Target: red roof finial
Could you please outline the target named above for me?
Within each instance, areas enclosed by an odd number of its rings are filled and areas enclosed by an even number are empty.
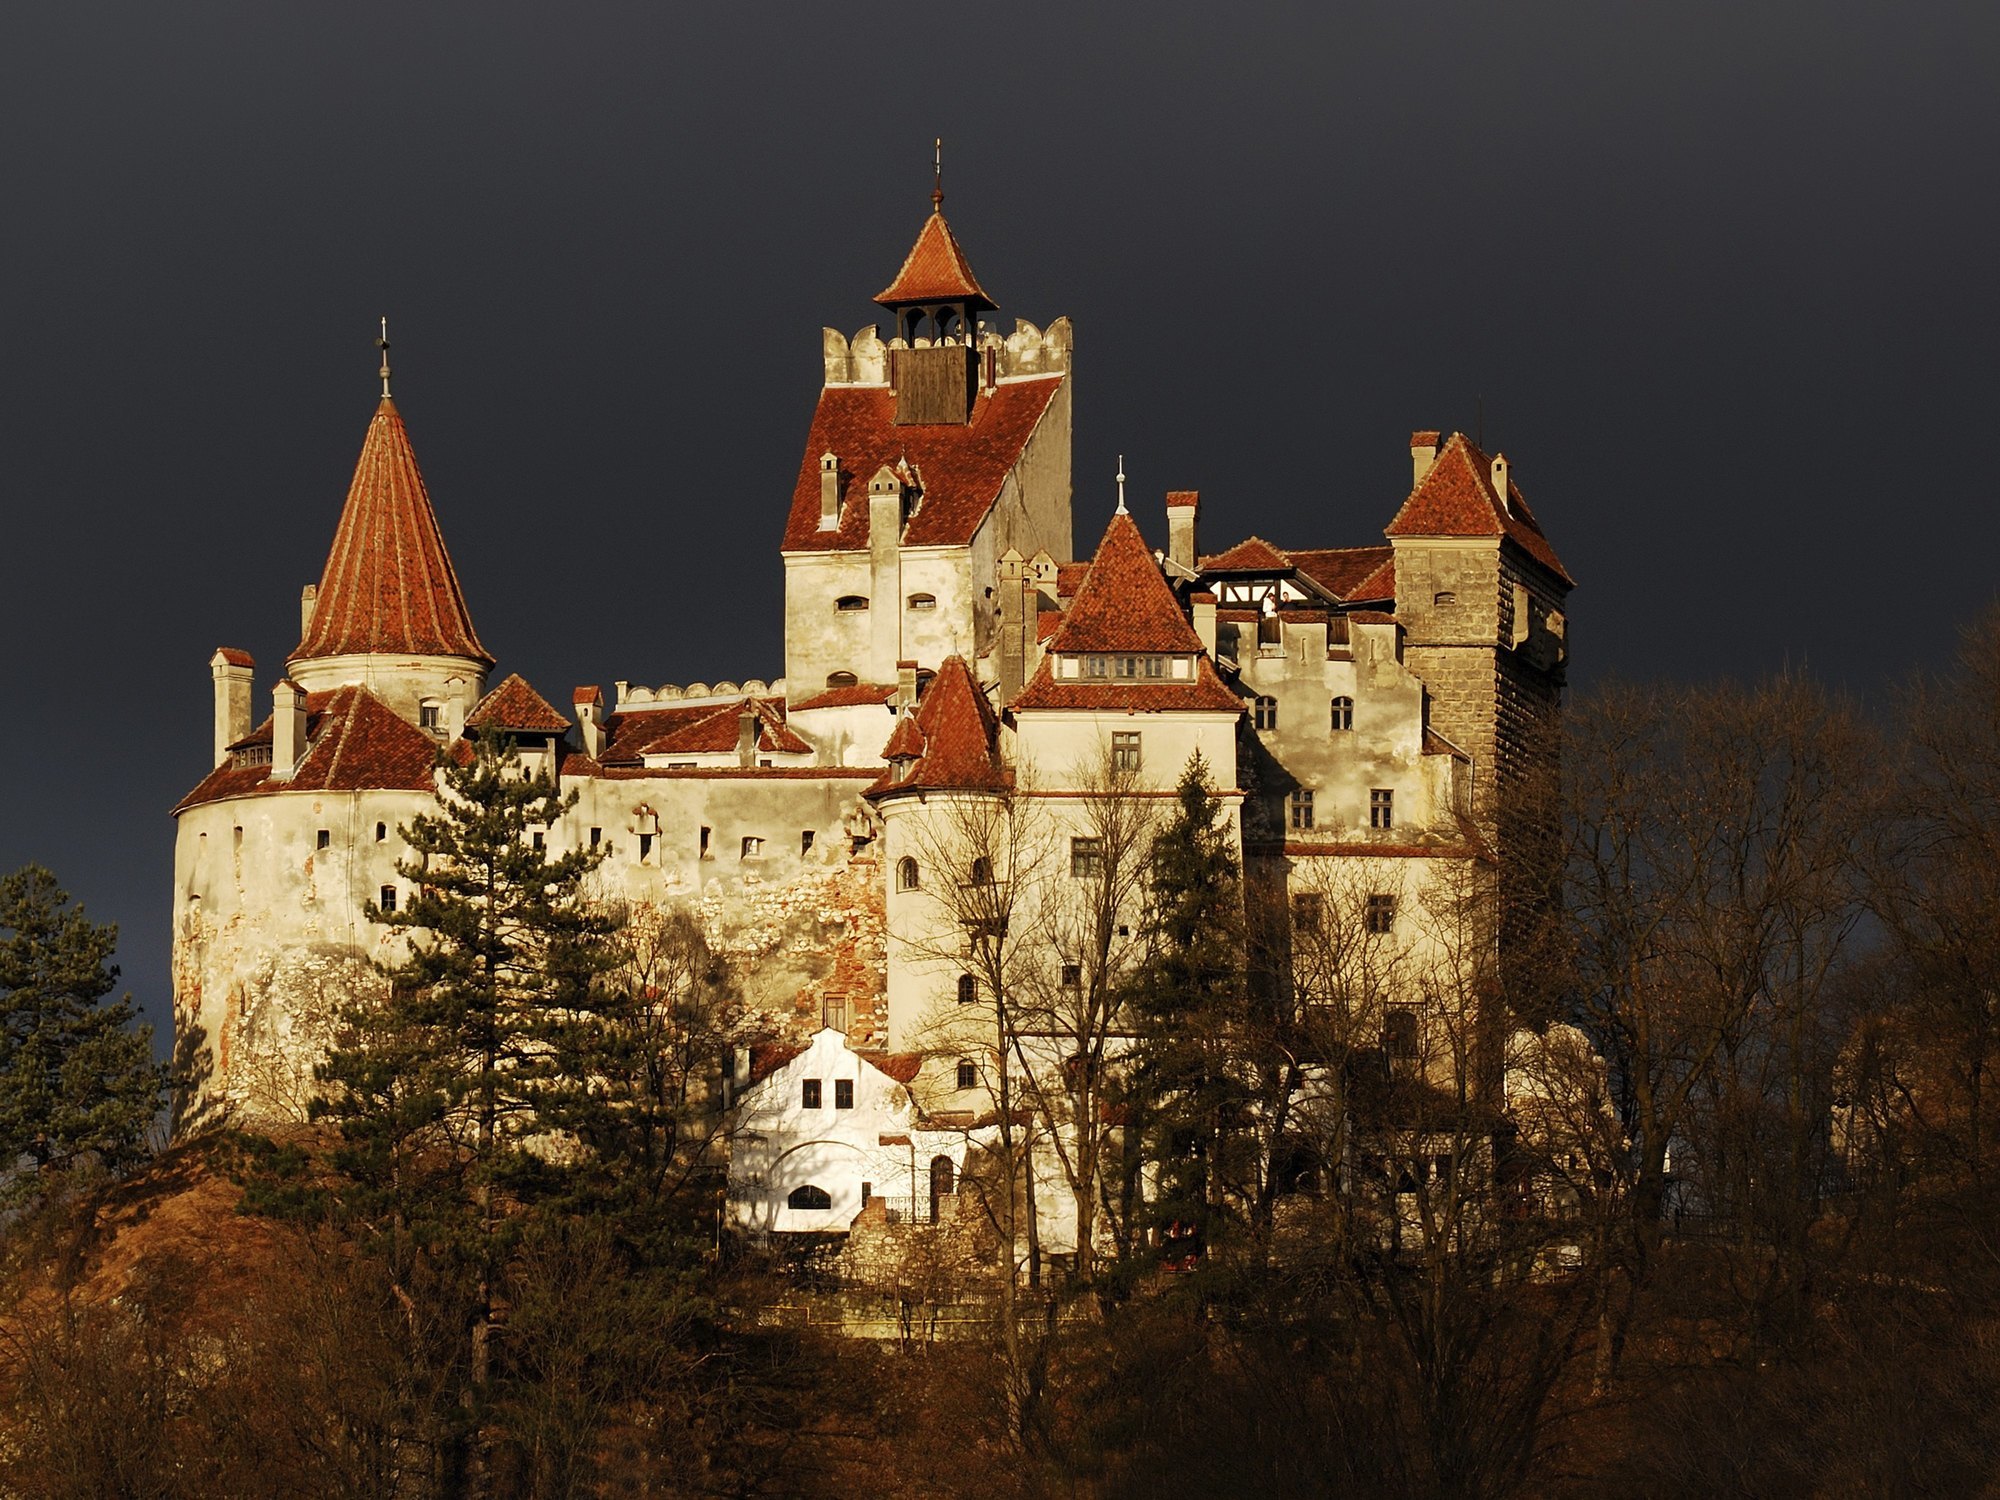
[[[382,360],[378,373],[382,383],[381,395],[384,400],[390,399],[390,386],[391,370],[389,362],[390,343],[387,332],[386,314],[380,320],[381,329],[377,344],[382,353]]]
[[[943,200],[941,154],[942,143],[940,138],[934,138],[934,186],[932,198],[934,212],[941,212]]]

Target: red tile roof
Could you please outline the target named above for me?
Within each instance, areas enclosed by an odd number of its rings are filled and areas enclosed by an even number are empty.
[[[221,657],[229,665],[244,667],[254,667],[254,660],[250,653],[239,648],[219,647],[215,654]]]
[[[1372,592],[1393,576],[1393,549],[1387,545],[1355,548],[1296,550],[1287,553],[1299,572],[1342,601],[1393,598],[1393,591]]]
[[[745,711],[754,711],[759,719],[756,749],[768,753],[811,754],[813,747],[789,729],[770,703],[747,699],[720,707],[710,706],[706,715],[646,744],[640,753],[653,755],[733,753],[740,745],[740,718]]]
[[[493,663],[476,634],[400,414],[385,396],[372,419],[318,589],[312,621],[291,657],[292,662],[347,654],[442,655]]]
[[[1573,582],[1510,478],[1505,506],[1492,488],[1491,458],[1458,432],[1446,442],[1429,472],[1408,497],[1384,533],[1389,536],[1500,536],[1512,541],[1566,584]]]
[[[601,704],[603,700],[602,689],[594,685],[586,685],[573,688],[572,699],[573,705],[580,706],[588,704]]]
[[[918,303],[967,302],[988,308],[995,306],[981,287],[940,209],[929,215],[894,282],[874,299],[877,303],[892,308]]]
[[[1122,512],[1115,514],[1098,547],[1087,574],[1048,649],[1055,653],[1120,652],[1200,652],[1202,643],[1180,607],[1131,516]]]
[[[514,731],[562,733],[571,723],[557,711],[518,674],[510,674],[499,686],[489,691],[467,717],[467,726],[474,728],[488,727]]]
[[[1199,559],[1200,571],[1285,571],[1293,566],[1291,558],[1268,542],[1254,535],[1223,553]]]
[[[890,738],[882,753],[883,759],[888,761],[905,760],[916,760],[922,756],[924,748],[924,739],[913,714],[905,713],[898,720]]]
[[[1191,711],[1212,712],[1241,712],[1243,702],[1224,684],[1206,655],[1197,656],[1195,675],[1189,679],[1055,678],[1053,671],[1054,657],[1045,657],[1030,684],[1009,705],[1010,712],[1042,710],[1085,710],[1159,712]]]
[[[966,424],[896,425],[896,393],[885,387],[832,386],[822,390],[801,461],[783,545],[786,552],[866,549],[869,544],[869,481],[884,464],[893,469],[906,459],[922,480],[922,494],[901,538],[908,545],[966,545],[987,515],[1061,383],[1060,375],[1004,383],[979,393]],[[829,451],[837,457],[842,499],[839,529],[822,532],[820,458]]]
[[[1005,787],[1008,779],[998,754],[998,720],[963,658],[954,655],[944,660],[914,714],[915,731],[921,738],[921,754],[908,768],[908,774],[897,780],[893,770],[884,773],[864,794],[869,796],[944,789],[997,790]],[[908,741],[902,738],[912,716],[905,715],[891,743],[908,749]]]
[[[1059,609],[1037,611],[1037,642],[1044,642],[1052,638],[1061,625],[1064,615],[1063,611]]]
[[[352,686],[306,696],[308,750],[290,780],[272,781],[270,764],[242,765],[229,761],[211,771],[174,809],[176,814],[191,807],[229,798],[286,791],[431,790],[439,747],[431,737],[402,718],[364,687]],[[269,744],[273,726],[268,718],[238,745]]]
[[[641,757],[690,726],[723,711],[726,706],[712,702],[628,711],[612,715],[607,721],[609,741],[598,759],[607,766],[637,764]],[[782,699],[766,699],[761,702],[774,713],[782,716]],[[735,733],[732,728],[729,747],[735,747]],[[733,714],[737,709],[727,705],[727,711]]]
[[[1090,569],[1088,561],[1058,564],[1056,585],[1058,598],[1073,598]]]
[[[924,1060],[924,1053],[858,1052],[856,1055],[871,1066],[900,1083],[907,1085],[917,1076]],[[908,1144],[908,1138],[904,1137],[901,1143]],[[881,1143],[888,1144],[889,1140],[885,1137]]]
[[[851,686],[831,688],[791,705],[792,712],[821,709],[866,706],[878,706],[886,703],[899,692],[895,684],[858,684]]]

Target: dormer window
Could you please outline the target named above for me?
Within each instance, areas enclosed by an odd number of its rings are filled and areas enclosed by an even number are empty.
[[[856,674],[848,671],[838,671],[828,674],[825,685],[829,689],[850,688],[856,686],[858,682]]]
[[[855,595],[847,595],[836,599],[835,606],[836,612],[855,612],[869,610],[870,604],[868,597]]]
[[[936,609],[937,602],[934,595],[927,593],[917,593],[909,596],[907,602],[908,608],[913,611],[927,611]]]

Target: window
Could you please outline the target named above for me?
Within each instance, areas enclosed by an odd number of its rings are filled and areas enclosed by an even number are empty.
[[[1435,607],[1448,607],[1457,604],[1455,591],[1440,591],[1435,593],[1433,602]]]
[[[707,826],[701,826],[699,830],[698,847],[698,857],[705,860],[711,858],[711,829]]]
[[[1419,1048],[1418,1018],[1414,1010],[1406,1007],[1396,1007],[1388,1010],[1384,1017],[1383,1042],[1384,1051],[1392,1058],[1407,1059],[1417,1057]]]
[[[594,826],[589,829],[588,839],[589,847],[594,849],[600,847],[602,840],[602,826]]]
[[[1371,934],[1384,935],[1393,931],[1397,907],[1397,898],[1392,894],[1371,894],[1366,898],[1364,921],[1366,930]]]
[[[1074,879],[1099,878],[1103,872],[1103,840],[1099,837],[1074,837],[1071,841],[1071,874]]]
[[[960,974],[957,983],[957,999],[959,1004],[969,1004],[976,1003],[978,996],[978,982],[972,974]]]
[[[822,1081],[814,1078],[802,1080],[801,1091],[801,1108],[807,1110],[819,1110],[822,1106]]]
[[[967,1059],[960,1059],[956,1066],[956,1087],[961,1090],[973,1089],[977,1084],[977,1069],[975,1063]]]
[[[377,906],[384,913],[394,913],[397,909],[397,888],[392,885],[385,885],[379,889]]]
[[[763,838],[755,836],[744,836],[741,840],[741,859],[746,860],[761,858],[764,842]]]
[[[834,1081],[834,1106],[836,1110],[850,1110],[854,1108],[854,1081],[850,1079],[839,1079]]]
[[[815,844],[816,834],[814,830],[803,830],[800,836],[800,852],[802,857],[810,853]]]
[[[835,605],[836,610],[840,612],[848,612],[863,611],[869,609],[869,600],[864,596],[846,595],[837,599]]]
[[[545,832],[537,830],[531,833],[531,841],[533,849],[540,851],[545,849]]]
[[[858,681],[855,673],[848,671],[837,671],[829,674],[826,679],[826,685],[827,689],[848,688],[856,686]]]
[[[1278,705],[1274,697],[1258,696],[1253,701],[1253,726],[1259,730],[1276,730],[1278,715]]]
[[[1090,677],[1101,678],[1108,675],[1108,658],[1100,655],[1093,655],[1085,658],[1085,674]]]
[[[1393,809],[1393,790],[1377,788],[1370,791],[1370,827],[1378,829],[1387,829],[1394,826]]]
[[[787,1203],[789,1208],[797,1210],[826,1210],[832,1207],[831,1195],[825,1190],[815,1185],[802,1185],[791,1192],[788,1196]]]
[[[992,865],[990,859],[984,856],[974,857],[971,864],[970,883],[977,886],[991,885],[993,881]]]
[[[861,1185],[861,1201],[864,1208],[873,1200],[873,1183],[865,1180]]]
[[[1119,772],[1135,772],[1140,769],[1142,744],[1141,735],[1138,731],[1114,732],[1112,736],[1112,770]]]
[[[644,863],[650,859],[654,835],[647,833],[639,833],[638,838],[638,856],[639,862]]]
[[[1061,966],[1060,975],[1060,982],[1065,989],[1080,989],[1082,980],[1081,965],[1074,963],[1066,963]]]
[[[824,996],[822,1002],[822,1027],[845,1032],[848,1026],[848,1003],[845,996]]]
[[[927,593],[917,593],[909,596],[907,603],[910,610],[915,611],[922,611],[935,610],[937,602],[935,596]]]
[[[1330,728],[1332,732],[1340,732],[1351,731],[1353,727],[1353,701],[1350,697],[1340,696],[1332,699]]]
[[[377,843],[386,841],[388,834],[387,824],[383,822],[377,822],[375,830],[375,840]]]
[[[435,703],[423,703],[420,707],[420,727],[428,731],[435,731],[441,728],[441,706]]]
[[[316,849],[324,850],[329,848],[331,841],[330,830],[324,829],[318,829],[316,836]]]
[[[1290,794],[1290,827],[1295,830],[1310,830],[1314,828],[1314,792],[1310,789],[1301,788]]]
[[[1258,621],[1258,642],[1260,647],[1275,646],[1282,646],[1282,621],[1276,613],[1262,614]]]
[[[897,882],[899,890],[908,891],[920,889],[920,873],[918,863],[913,857],[905,856],[898,861],[897,870]]]
[[[1292,909],[1295,930],[1302,933],[1319,933],[1322,927],[1323,899],[1318,893],[1304,893],[1293,896]]]

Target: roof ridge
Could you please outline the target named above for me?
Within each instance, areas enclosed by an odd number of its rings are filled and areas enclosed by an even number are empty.
[[[1102,652],[1199,652],[1204,648],[1181,608],[1131,515],[1120,511],[1112,517],[1068,610],[1047,649],[1052,653]]]

